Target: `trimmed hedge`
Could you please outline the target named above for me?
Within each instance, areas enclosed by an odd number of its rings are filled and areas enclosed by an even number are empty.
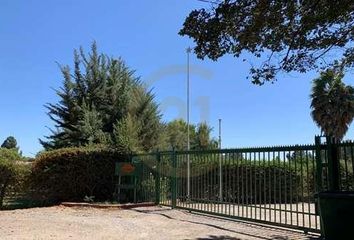
[[[12,149],[0,148],[0,209],[2,209],[4,200],[12,192],[15,187],[18,188],[20,182],[21,182],[23,174],[25,173],[25,168],[21,164],[19,160],[21,160],[21,156],[18,154],[17,150]]]
[[[300,179],[299,175],[294,171],[277,166],[261,166],[239,165],[234,165],[227,168],[223,168],[223,201],[228,202],[234,202],[242,204],[256,204],[275,203],[296,202],[298,195],[299,195]],[[191,198],[200,201],[218,201],[219,191],[219,170],[217,165],[213,165],[207,170],[191,176]],[[177,187],[183,191],[179,193],[185,195],[186,178],[184,177],[178,179]]]
[[[1,209],[3,205],[3,201],[11,184],[13,183],[16,177],[16,171],[15,164],[5,160],[0,160],[0,209]]]
[[[87,197],[91,198],[94,197],[94,201],[104,201],[113,199],[114,187],[114,180],[115,162],[119,161],[121,162],[129,160],[130,157],[109,149],[91,148],[66,148],[42,153],[36,159],[33,164],[31,176],[31,186],[34,199],[52,202],[71,201],[82,201]]]
[[[228,202],[234,202],[242,204],[257,204],[294,202],[296,201],[299,193],[300,179],[299,175],[294,171],[278,166],[261,166],[239,165],[235,165],[227,168],[223,168],[223,201]],[[217,166],[215,166],[206,173],[205,173],[192,177],[191,182],[191,187],[193,190],[191,193],[191,198],[212,201],[217,201],[219,193],[219,170]],[[207,179],[209,179],[209,183],[205,184]]]

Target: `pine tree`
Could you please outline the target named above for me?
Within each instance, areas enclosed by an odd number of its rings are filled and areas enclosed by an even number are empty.
[[[125,151],[138,150],[148,151],[155,148],[158,141],[161,125],[160,121],[161,117],[157,105],[154,100],[154,95],[144,87],[140,80],[133,71],[129,69],[121,58],[115,59],[104,54],[99,54],[95,43],[93,43],[89,54],[85,54],[84,50],[74,51],[74,68],[72,72],[69,66],[60,66],[63,77],[63,86],[56,92],[60,99],[58,103],[47,103],[48,114],[55,124],[55,129],[51,131],[51,135],[45,140],[39,140],[46,149],[52,149],[75,146],[83,146],[97,144],[120,148]],[[129,139],[128,147],[123,147],[123,142]],[[133,129],[122,129],[127,125]],[[131,136],[123,136],[123,134],[131,134]]]
[[[140,128],[141,124],[139,123],[137,119],[128,114],[128,115],[117,122],[114,126],[113,134],[114,138],[113,137],[114,144],[119,151],[128,153],[131,152],[139,152],[142,150],[142,146],[141,141],[139,137]]]

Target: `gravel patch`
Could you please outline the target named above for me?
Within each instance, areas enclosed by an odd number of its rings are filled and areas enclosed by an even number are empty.
[[[30,240],[71,239],[79,240],[94,239],[125,239],[130,240],[141,239],[166,240],[170,239],[197,240],[217,240],[221,239],[234,240],[242,240],[246,239],[255,240],[266,240],[270,239],[279,240],[302,240],[317,239],[316,237],[293,231],[247,223],[234,221],[195,214],[180,210],[174,210],[164,207],[144,207],[126,210],[83,208],[74,208],[70,207],[56,206],[57,207],[27,209],[23,210],[3,211],[0,212],[0,238],[3,240]]]

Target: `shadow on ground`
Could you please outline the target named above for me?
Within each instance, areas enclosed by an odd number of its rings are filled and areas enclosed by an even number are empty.
[[[265,237],[261,234],[256,234],[236,231],[234,230],[225,228],[217,225],[200,222],[193,221],[174,218],[170,216],[165,213],[171,211],[171,209],[146,210],[136,209],[130,209],[133,211],[146,214],[153,214],[162,216],[169,219],[198,225],[202,225],[221,230],[236,234],[243,235],[247,237],[252,237],[267,240],[290,240],[294,239],[287,236],[283,236],[280,234]],[[207,237],[192,239],[195,240],[244,240],[242,239],[233,237],[225,235],[221,236],[211,235]],[[270,226],[266,227],[260,224],[257,230],[261,232],[262,230],[267,231],[279,231],[279,229]],[[295,239],[302,240],[320,240],[321,238],[317,236],[309,235],[303,237]],[[236,222],[245,226],[252,226],[253,229],[256,224],[252,224],[244,222]],[[212,216],[207,216],[203,215],[204,217],[208,217],[213,218]]]
[[[211,236],[201,238],[197,238],[194,240],[242,240],[239,238],[237,238],[229,236],[219,236],[209,235]]]

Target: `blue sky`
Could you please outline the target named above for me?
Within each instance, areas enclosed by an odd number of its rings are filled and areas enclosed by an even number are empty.
[[[177,34],[190,10],[207,5],[196,0],[177,0],[131,1],[103,0],[99,1],[87,0],[0,0],[0,142],[10,135],[15,136],[25,155],[32,156],[41,149],[38,139],[50,133],[47,127],[52,127],[52,123],[46,115],[45,103],[58,101],[53,89],[60,87],[62,79],[56,62],[71,65],[73,49],[82,46],[88,50],[93,40],[97,41],[99,50],[112,56],[123,58],[142,80],[149,82],[153,88],[164,115],[164,120],[168,121],[184,114],[186,78],[186,48],[193,45],[192,41]],[[215,128],[214,135],[217,136],[217,124],[220,117],[223,121],[222,129],[223,147],[263,146],[308,143],[312,143],[314,136],[320,132],[310,118],[309,97],[312,79],[318,75],[315,73],[284,75],[274,84],[267,84],[261,87],[253,85],[247,79],[249,64],[227,55],[215,63],[209,60],[201,61],[191,54],[191,122],[196,123],[204,119]],[[353,138],[353,129],[350,128],[346,138]]]

